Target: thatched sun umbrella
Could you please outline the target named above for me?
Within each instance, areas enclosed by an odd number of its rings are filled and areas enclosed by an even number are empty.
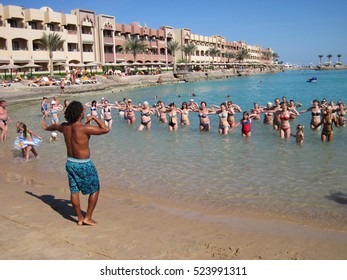
[[[32,69],[35,68],[39,68],[42,66],[31,62],[21,67],[25,68],[29,68],[30,70],[31,76],[32,78]]]
[[[7,70],[10,70],[11,79],[12,81],[12,70],[21,68],[23,67],[18,65],[12,64],[6,64],[8,65],[4,65],[0,66],[0,70],[3,69],[1,70],[5,70],[5,80],[6,78],[6,74]]]

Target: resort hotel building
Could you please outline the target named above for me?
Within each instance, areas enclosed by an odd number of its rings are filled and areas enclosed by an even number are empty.
[[[222,35],[208,36],[194,34],[188,28],[178,29],[164,25],[158,29],[149,28],[138,23],[124,24],[117,23],[115,16],[107,15],[98,15],[93,11],[81,9],[72,10],[69,14],[54,11],[48,7],[37,9],[26,8],[10,5],[6,6],[0,5],[0,65],[13,64],[20,66],[30,64],[38,70],[45,71],[49,69],[49,54],[40,43],[40,39],[44,33],[55,32],[59,34],[64,42],[62,47],[53,52],[53,60],[54,70],[64,69],[69,66],[95,66],[106,65],[119,66],[127,64],[140,65],[161,65],[165,67],[173,66],[173,59],[178,61],[188,59],[182,48],[173,55],[166,46],[172,39],[180,45],[193,44],[197,47],[195,51],[190,57],[190,63],[225,63],[236,62],[235,58],[228,58],[227,53],[235,53],[243,48],[247,49],[250,55],[244,62],[273,64],[273,59],[266,59],[264,54],[272,51],[271,49],[248,45],[244,42],[229,42]],[[136,55],[136,62],[133,54],[125,52],[124,43],[130,38],[136,37],[143,41],[147,47],[144,52]],[[212,57],[208,50],[212,48],[216,48],[220,51],[216,57]]]

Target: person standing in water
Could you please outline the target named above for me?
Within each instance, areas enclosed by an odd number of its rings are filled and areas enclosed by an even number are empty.
[[[249,112],[248,111],[244,111],[243,113],[243,117],[231,130],[230,128],[230,132],[240,125],[242,126],[241,131],[242,136],[245,137],[250,137],[251,135],[251,127],[252,119],[257,115],[255,114],[249,114]]]
[[[108,133],[110,130],[105,123],[95,116],[91,115],[87,117],[85,124],[81,123],[84,118],[84,108],[81,102],[76,101],[72,101],[67,108],[65,112],[65,119],[68,121],[61,124],[54,123],[50,126],[47,125],[44,119],[41,120],[41,125],[44,130],[49,131],[58,131],[63,133],[67,150],[67,156],[66,169],[68,177],[71,195],[71,201],[78,218],[78,225],[95,225],[98,223],[92,219],[92,215],[98,200],[100,189],[98,174],[94,164],[90,159],[90,155],[89,140],[91,135],[100,135]],[[83,195],[89,195],[87,212],[85,218],[83,215],[80,208],[80,203],[79,192],[81,191]],[[91,125],[92,120],[96,122],[97,126]]]
[[[6,107],[6,101],[4,100],[0,100],[0,142],[2,142],[6,140],[8,132],[8,122],[11,122],[10,117],[9,119],[8,113]]]

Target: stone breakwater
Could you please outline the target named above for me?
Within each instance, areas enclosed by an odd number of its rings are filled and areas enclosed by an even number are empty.
[[[97,83],[93,84],[71,85],[67,85],[65,88],[65,95],[71,95],[83,93],[110,90],[117,92],[119,92],[134,88],[154,86],[159,86],[164,84],[168,84],[184,82],[190,82],[214,79],[222,79],[240,76],[245,76],[278,72],[283,70],[272,68],[274,69],[262,69],[256,68],[254,69],[246,69],[242,70],[230,69],[223,69],[204,72],[188,72],[178,71],[177,73],[169,72],[163,72],[162,74],[154,75],[144,75],[122,76],[113,75],[107,76],[97,76]],[[60,94],[60,86],[50,86],[30,87],[28,81],[18,83],[14,83],[11,87],[0,88],[0,98],[13,102],[27,100],[33,100],[40,99],[44,96],[49,97],[55,95]]]

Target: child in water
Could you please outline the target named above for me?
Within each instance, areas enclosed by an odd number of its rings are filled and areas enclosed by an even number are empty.
[[[58,136],[56,132],[52,132],[51,135],[51,136],[49,140],[50,142],[54,142],[58,140]]]
[[[244,111],[243,114],[243,118],[239,121],[235,127],[230,130],[230,132],[240,125],[242,125],[242,130],[241,128],[242,136],[246,137],[250,137],[251,135],[251,126],[252,120],[255,116],[255,114],[249,114],[249,112],[248,111]]]
[[[297,130],[295,135],[291,135],[295,137],[296,137],[296,142],[302,144],[304,143],[304,126],[300,124],[298,124],[296,128]]]
[[[24,159],[25,157],[25,161],[28,161],[30,156],[30,152],[32,152],[36,158],[38,158],[38,154],[36,151],[35,146],[38,146],[38,142],[37,139],[42,140],[42,138],[37,134],[31,130],[27,128],[26,124],[22,122],[17,122],[16,127],[17,128],[17,132],[19,135],[19,139],[21,139],[21,145],[22,155]]]

